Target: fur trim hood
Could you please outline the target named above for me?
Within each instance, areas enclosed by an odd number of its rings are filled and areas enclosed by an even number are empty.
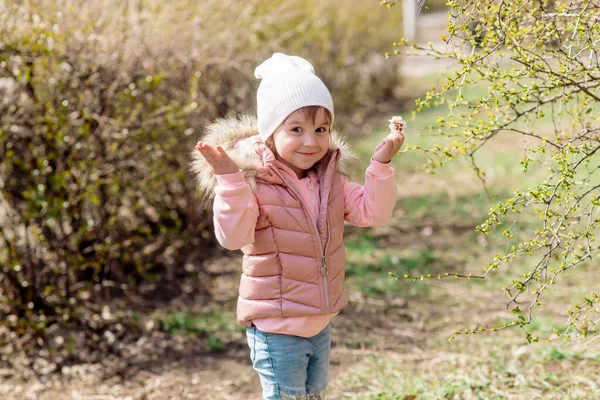
[[[244,175],[246,181],[254,191],[256,180],[267,165],[275,161],[275,156],[259,137],[256,118],[246,115],[218,119],[207,127],[206,132],[201,141],[212,146],[221,146],[236,163]],[[217,181],[212,169],[198,150],[194,149],[191,153],[191,160],[190,168],[206,201],[210,201],[214,195],[214,191]],[[348,177],[351,162],[357,159],[351,152],[347,143],[337,132],[333,130],[330,137],[329,150],[322,160],[329,160],[334,153],[339,151],[337,171]]]

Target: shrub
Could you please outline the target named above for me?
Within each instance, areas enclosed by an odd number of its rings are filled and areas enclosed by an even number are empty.
[[[310,59],[336,95],[336,106],[341,114],[360,108],[369,111],[392,96],[400,80],[392,63],[381,65],[383,46],[392,41],[397,22],[393,14],[375,2],[254,1],[132,1],[36,0],[25,2],[0,3],[0,201],[0,275],[3,313],[19,316],[10,319],[12,326],[40,332],[51,322],[77,320],[79,326],[90,326],[85,307],[97,308],[107,295],[138,294],[141,283],[151,283],[162,289],[187,271],[180,267],[186,261],[193,266],[214,251],[210,213],[200,208],[193,181],[187,174],[188,154],[205,124],[217,116],[253,109],[257,81],[252,74],[253,68],[275,50],[298,54]]]

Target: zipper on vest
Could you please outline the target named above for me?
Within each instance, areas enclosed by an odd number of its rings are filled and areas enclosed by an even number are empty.
[[[273,167],[274,172],[285,182],[287,187],[291,190],[303,207],[304,212],[308,217],[309,222],[312,228],[319,245],[319,254],[321,255],[322,265],[320,271],[324,284],[325,312],[330,313],[328,282],[327,276],[329,272],[326,263],[327,256],[326,256],[330,238],[329,223],[327,220],[327,232],[328,236],[325,248],[322,244],[317,225],[314,221],[306,204],[302,198],[295,189],[292,184]]]
[[[328,313],[330,308],[329,301],[329,296],[328,285],[327,276],[329,272],[327,265],[327,256],[323,254],[322,260],[321,275],[323,276],[324,282],[325,296],[326,306],[326,310]]]

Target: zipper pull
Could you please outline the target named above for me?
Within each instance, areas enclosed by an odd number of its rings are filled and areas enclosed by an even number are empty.
[[[326,256],[323,256],[322,259],[322,267],[320,271],[321,275],[324,276],[328,275],[328,268],[326,264]]]

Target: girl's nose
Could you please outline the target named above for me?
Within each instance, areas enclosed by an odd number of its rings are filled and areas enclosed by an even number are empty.
[[[312,133],[307,133],[309,134],[304,135],[304,145],[308,147],[309,146],[315,146],[317,143],[316,139]]]

